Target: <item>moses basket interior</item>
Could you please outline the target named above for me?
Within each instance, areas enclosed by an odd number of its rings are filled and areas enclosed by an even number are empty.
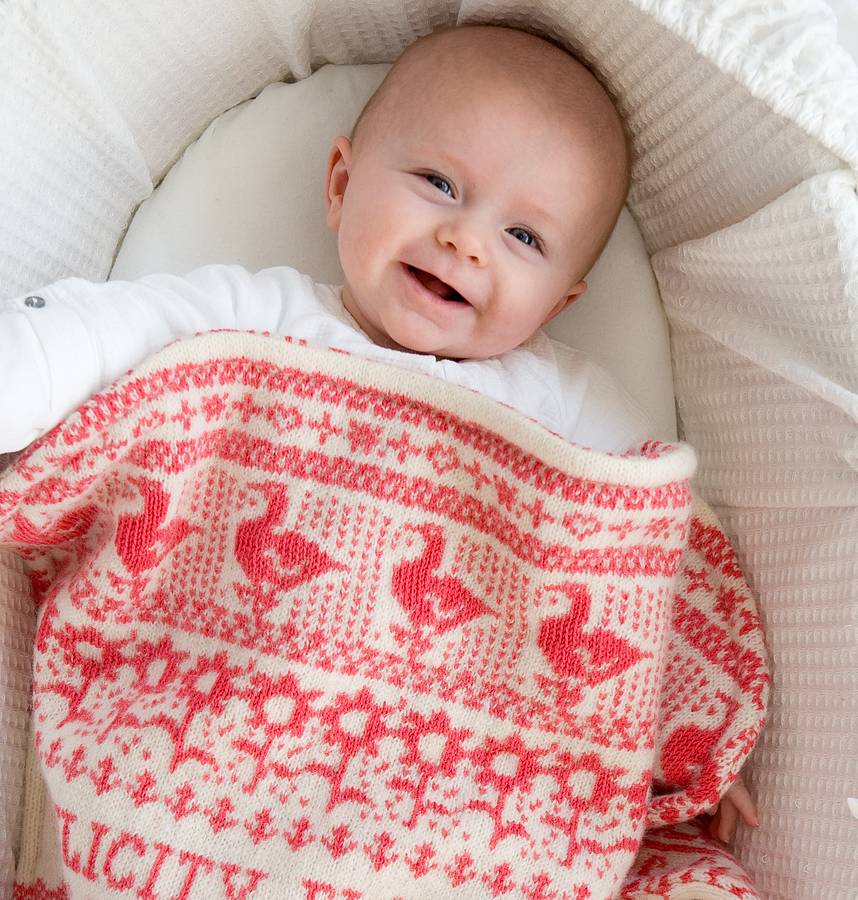
[[[0,288],[6,298],[69,275],[106,279],[128,221],[183,150],[216,116],[275,81],[304,78],[324,63],[389,62],[416,37],[446,23],[489,22],[536,27],[567,44],[593,65],[617,98],[634,140],[634,176],[629,205],[647,244],[668,319],[681,434],[699,453],[698,488],[720,515],[760,604],[772,659],[773,684],[768,727],[756,752],[750,781],[761,812],[762,828],[738,832],[738,854],[764,896],[780,899],[858,897],[858,799],[858,732],[858,113],[858,68],[836,42],[830,9],[812,0],[519,0],[367,0],[363,2],[256,0],[252,2],[91,0],[49,4],[11,0],[0,8]],[[26,741],[32,615],[17,560],[6,558],[0,580],[0,690],[9,711],[0,743],[0,791],[7,801],[0,824],[0,880],[10,885],[20,826],[20,797]]]

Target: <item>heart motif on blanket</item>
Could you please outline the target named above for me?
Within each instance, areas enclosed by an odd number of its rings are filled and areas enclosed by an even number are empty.
[[[597,518],[591,515],[576,513],[564,516],[563,522],[564,527],[574,536],[579,539],[584,539],[600,532],[602,528],[602,525]]]

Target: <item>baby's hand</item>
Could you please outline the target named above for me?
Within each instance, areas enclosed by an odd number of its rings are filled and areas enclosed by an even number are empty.
[[[734,838],[739,815],[746,824],[756,828],[759,824],[755,805],[741,778],[738,777],[722,798],[715,810],[708,828],[709,836],[728,844]]]

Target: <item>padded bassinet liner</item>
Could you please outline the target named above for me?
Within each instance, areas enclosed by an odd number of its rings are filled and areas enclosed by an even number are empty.
[[[0,799],[22,798],[28,739],[29,707],[34,629],[30,583],[21,560],[9,551],[0,551],[0,659],[0,700],[2,736],[0,740]],[[0,896],[7,897],[11,892],[11,881],[22,822],[23,802],[0,802]]]
[[[70,274],[106,278],[122,232],[132,213],[183,150],[216,115],[256,93],[270,81],[304,77],[324,62],[389,62],[408,41],[440,24],[487,20],[539,26],[570,44],[596,66],[617,95],[635,140],[637,160],[631,206],[652,251],[736,222],[812,174],[858,162],[858,87],[850,57],[834,43],[834,19],[820,0],[586,0],[544,0],[537,2],[426,0],[377,0],[351,5],[329,0],[305,3],[259,0],[255,2],[75,0],[47,6],[31,0],[9,0],[0,11],[0,149],[4,163],[0,173],[0,290],[6,297]]]
[[[858,207],[855,174],[838,170],[808,179],[740,224],[652,256],[670,324],[675,384],[685,436],[700,452],[699,487],[717,507],[726,531],[739,537],[739,560],[758,594],[774,670],[768,724],[756,751],[754,786],[763,806],[764,831],[743,833],[741,857],[755,870],[761,887],[779,897],[858,897],[858,822],[850,818],[845,799],[858,795],[858,563]]]
[[[9,0],[0,11],[0,290],[8,297],[70,274],[104,279],[131,213],[187,145],[214,117],[277,79],[304,77],[321,64],[389,61],[413,38],[440,24],[478,20],[537,26],[572,46],[602,72],[630,125],[636,156],[630,205],[647,243],[671,323],[680,424],[701,455],[700,485],[732,534],[768,627],[774,674],[771,722],[757,753],[753,782],[764,823],[758,833],[739,832],[738,852],[766,897],[794,900],[854,900],[858,880],[858,820],[849,817],[847,796],[858,796],[858,652],[856,648],[858,509],[858,403],[855,384],[858,307],[855,171],[858,167],[858,71],[834,40],[834,20],[823,3],[809,0],[544,0],[537,2],[426,0],[258,2],[79,0],[50,4]],[[4,772],[21,764],[13,743],[2,746]],[[6,678],[15,638],[5,634],[0,669]],[[25,703],[13,679],[3,690]]]

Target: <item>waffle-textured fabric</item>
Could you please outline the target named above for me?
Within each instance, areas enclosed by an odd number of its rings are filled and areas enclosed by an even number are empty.
[[[714,804],[736,775],[764,724],[768,674],[762,632],[750,593],[718,522],[690,491],[696,457],[688,446],[651,443],[619,456],[575,446],[483,395],[395,367],[273,338],[226,332],[175,344],[36,443],[0,480],[0,542],[26,562],[38,608],[33,677],[34,744],[56,838],[39,846],[32,880],[19,871],[20,893],[59,874],[70,896],[299,897],[317,890],[357,898],[487,897],[608,898],[619,893],[646,827],[687,820]]]
[[[366,0],[360,3],[187,0],[68,0],[60,5],[8,0],[0,8],[0,290],[10,297],[68,275],[105,278],[130,215],[183,150],[214,117],[279,79],[303,78],[323,63],[390,62],[409,41],[439,25],[481,20],[535,26],[581,53],[616,93],[635,151],[630,207],[647,243],[669,319],[680,426],[700,455],[698,485],[724,524],[758,598],[773,659],[773,695],[769,724],[754,755],[753,787],[762,827],[738,832],[737,853],[768,900],[854,900],[858,883],[858,818],[850,816],[849,798],[858,798],[858,557],[858,388],[856,384],[858,255],[858,70],[836,41],[834,18],[822,0],[404,0]],[[28,699],[19,639],[33,628],[24,604],[4,606],[0,691],[9,738],[0,745],[0,790],[9,789],[7,823],[20,816],[24,735],[18,731]],[[10,886],[18,837],[13,827],[11,848],[0,838],[0,877]]]

